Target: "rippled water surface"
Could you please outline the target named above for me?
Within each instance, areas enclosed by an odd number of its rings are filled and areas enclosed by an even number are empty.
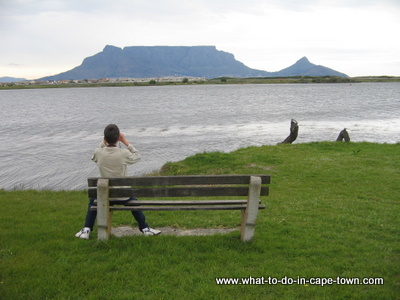
[[[0,188],[9,189],[51,189],[58,190],[85,189],[87,176],[97,176],[97,166],[89,159],[96,147],[100,144],[104,127],[110,123],[116,123],[142,155],[142,161],[130,167],[130,175],[140,175],[159,169],[166,161],[176,161],[199,152],[208,151],[230,151],[243,147],[275,144],[284,140],[289,135],[290,119],[296,119],[299,124],[299,135],[295,143],[335,140],[342,129],[347,128],[352,141],[365,141],[381,143],[398,143],[400,139],[400,83],[364,83],[358,84],[226,85],[76,88],[21,90],[0,90],[1,117],[0,122],[1,161]]]

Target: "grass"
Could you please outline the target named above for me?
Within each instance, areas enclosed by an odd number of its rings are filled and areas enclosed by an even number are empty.
[[[237,150],[231,153],[201,153],[179,162],[166,164],[159,174],[272,174],[271,195],[262,199],[268,209],[260,211],[254,240],[249,243],[240,242],[239,231],[224,235],[194,237],[178,237],[170,236],[113,238],[106,243],[96,241],[96,231],[88,242],[72,237],[82,224],[86,208],[86,195],[84,191],[0,191],[0,299],[276,299],[400,299],[400,228],[399,214],[400,144],[344,143],[318,143],[252,147]],[[191,228],[204,227],[234,227],[240,224],[239,212],[148,212],[146,216],[153,227],[171,226]],[[303,277],[384,278],[383,285],[246,285],[216,285],[215,277],[250,278],[263,277]],[[125,224],[136,226],[128,212],[116,212],[113,219],[114,225]]]

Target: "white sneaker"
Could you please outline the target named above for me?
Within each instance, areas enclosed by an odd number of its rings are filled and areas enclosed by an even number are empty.
[[[76,235],[74,236],[79,238],[88,240],[89,239],[90,231],[91,231],[90,228],[86,227],[82,229],[82,230],[75,234]]]
[[[160,230],[152,229],[154,228],[146,227],[148,228],[144,228],[142,231],[142,232],[145,236],[156,235],[160,234],[161,232]]]

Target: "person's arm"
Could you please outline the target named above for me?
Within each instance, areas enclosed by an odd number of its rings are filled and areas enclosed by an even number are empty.
[[[102,141],[102,142],[99,147],[100,148],[102,148],[107,147],[107,143],[105,139],[105,137]]]
[[[95,162],[96,164],[98,160],[96,153],[98,150],[98,149],[107,147],[107,143],[106,142],[104,138],[99,146],[95,151],[91,158],[91,160]]]
[[[130,154],[127,158],[127,164],[133,164],[140,160],[141,158],[141,156],[139,152],[126,138],[123,133],[120,133],[119,141],[123,143],[131,153]]]
[[[128,141],[122,132],[120,132],[119,141],[123,143],[124,145],[128,147],[130,143]]]

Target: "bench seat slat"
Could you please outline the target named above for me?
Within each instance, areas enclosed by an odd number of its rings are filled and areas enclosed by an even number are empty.
[[[245,210],[247,205],[243,204],[244,205],[197,205],[181,206],[183,205],[177,206],[130,206],[110,207],[110,211],[164,211],[197,210]],[[258,209],[265,209],[265,206],[260,205]]]
[[[128,206],[151,205],[216,205],[221,204],[226,205],[243,204],[247,204],[247,200],[133,200],[127,201],[121,200],[111,200],[109,205],[123,205]]]
[[[186,203],[185,204],[171,205],[166,204],[162,205],[152,204],[143,205],[119,206],[111,206],[110,209],[112,211],[120,211],[125,210],[132,211],[145,210],[154,211],[161,210],[159,211],[167,210],[171,210],[169,211],[176,210],[231,210],[246,209],[247,204],[243,203],[243,204],[238,203],[225,205],[223,204],[200,204],[202,205]],[[260,204],[258,209],[265,209],[265,205]],[[91,210],[95,210],[98,208],[92,205]]]
[[[164,197],[187,197],[228,196],[248,196],[248,187],[172,187],[170,188],[110,188],[109,192],[110,198],[120,198],[127,197],[125,198],[134,197],[138,198],[147,197],[155,198]],[[90,198],[97,198],[97,189],[89,189],[88,194]],[[261,195],[265,196],[269,194],[269,187],[261,187]]]
[[[159,176],[155,177],[151,176],[131,177],[115,178],[110,178],[110,186],[151,186],[186,185],[195,185],[218,184],[249,184],[250,175],[190,175],[186,176]],[[261,174],[259,175],[251,175],[254,176],[259,176],[262,180],[262,184],[270,184],[270,175]],[[96,187],[98,178],[88,178],[88,187]]]

